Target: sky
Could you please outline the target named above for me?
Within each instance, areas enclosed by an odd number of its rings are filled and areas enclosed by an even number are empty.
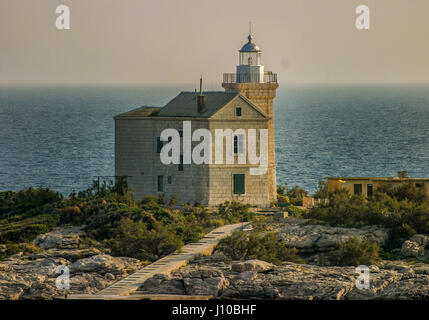
[[[0,0],[0,84],[21,83],[140,83],[148,84],[197,83],[201,74],[207,83],[220,83],[224,72],[234,72],[238,61],[238,50],[246,42],[250,20],[255,41],[262,50],[262,61],[266,69],[278,73],[279,83],[429,83],[429,0],[186,0]],[[71,30],[60,30],[55,28],[56,8],[60,4],[69,5]],[[359,30],[355,27],[356,7],[362,3],[370,7],[370,30]]]

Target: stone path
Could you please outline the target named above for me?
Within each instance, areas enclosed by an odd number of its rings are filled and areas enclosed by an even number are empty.
[[[210,254],[221,239],[231,235],[233,231],[248,228],[250,223],[240,223],[225,226],[215,229],[209,233],[197,243],[191,243],[184,246],[177,252],[167,256],[141,269],[136,272],[93,295],[69,295],[68,298],[73,299],[103,299],[107,300],[116,298],[123,299],[133,293],[148,279],[152,277],[156,274],[168,274],[184,266],[191,260],[198,255],[206,255]]]

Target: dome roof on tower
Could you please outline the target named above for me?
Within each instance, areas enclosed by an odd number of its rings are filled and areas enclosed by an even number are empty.
[[[248,41],[240,50],[240,52],[260,52],[261,50],[256,44],[252,42],[253,38],[250,34],[248,37]]]

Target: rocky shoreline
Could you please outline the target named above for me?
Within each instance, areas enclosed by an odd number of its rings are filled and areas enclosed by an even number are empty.
[[[216,252],[211,256],[197,258],[186,266],[167,275],[160,274],[148,279],[139,290],[140,293],[154,294],[206,295],[219,299],[302,299],[306,300],[327,299],[353,300],[358,299],[429,299],[429,264],[419,261],[428,256],[429,237],[425,235],[417,235],[403,243],[402,249],[397,250],[397,259],[393,261],[381,261],[370,267],[370,290],[358,290],[355,285],[357,275],[355,267],[329,266],[321,256],[334,252],[341,242],[351,237],[372,240],[382,245],[387,240],[387,231],[373,227],[359,229],[347,228],[335,228],[324,225],[309,224],[307,220],[290,218],[269,225],[270,230],[278,231],[281,239],[287,246],[297,248],[306,259],[306,264],[285,262],[281,265],[274,265],[260,260],[240,261],[230,261],[220,252]],[[109,256],[109,251],[99,247],[85,247],[80,237],[82,233],[81,228],[58,228],[50,233],[38,236],[34,242],[43,252],[26,255],[18,253],[0,262],[0,299],[51,299],[66,292],[56,289],[56,280],[59,275],[55,272],[58,266],[68,266],[70,271],[70,289],[67,294],[93,294],[109,286],[144,266],[144,262],[131,258]]]

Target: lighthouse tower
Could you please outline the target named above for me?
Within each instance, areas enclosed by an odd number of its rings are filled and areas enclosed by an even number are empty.
[[[223,75],[223,80],[222,87],[227,91],[238,91],[247,98],[263,112],[269,117],[268,124],[268,169],[269,193],[270,201],[275,201],[277,196],[276,177],[275,145],[274,136],[274,125],[273,100],[276,95],[276,89],[278,88],[277,75],[269,71],[265,71],[264,67],[261,63],[261,50],[253,41],[253,37],[249,31],[248,41],[239,51],[239,64],[236,68],[236,73],[227,73]]]

